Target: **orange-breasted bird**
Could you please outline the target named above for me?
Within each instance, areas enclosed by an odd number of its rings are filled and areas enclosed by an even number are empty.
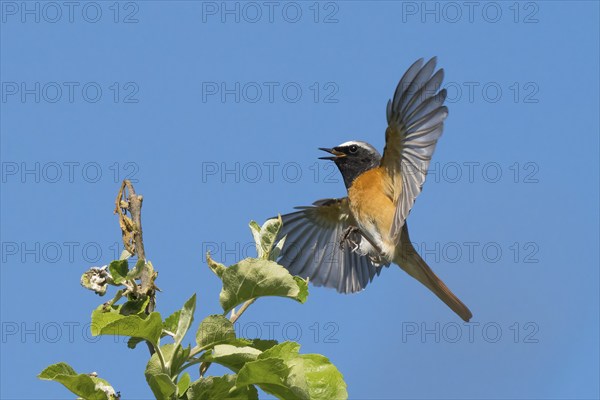
[[[320,158],[331,160],[338,166],[349,195],[343,198],[319,200],[309,207],[296,207],[299,211],[284,215],[280,237],[287,236],[279,260],[292,274],[309,278],[314,285],[336,288],[340,293],[352,293],[363,289],[383,268],[393,262],[428,288],[465,321],[469,321],[473,314],[433,272],[411,244],[406,220],[423,185],[436,144],[443,131],[443,124],[449,111],[445,105],[446,89],[440,90],[444,74],[443,69],[436,70],[436,57],[425,63],[420,58],[405,72],[387,106],[386,142],[383,156],[370,144],[360,141],[349,141],[332,148],[319,148],[333,155]]]

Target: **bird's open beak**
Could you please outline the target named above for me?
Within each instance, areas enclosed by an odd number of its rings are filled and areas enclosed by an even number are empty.
[[[346,155],[346,154],[342,152],[338,151],[333,148],[319,148],[319,150],[325,151],[329,153],[335,155],[332,157],[319,157],[319,159],[325,160],[329,160],[333,161],[339,158],[347,156]]]

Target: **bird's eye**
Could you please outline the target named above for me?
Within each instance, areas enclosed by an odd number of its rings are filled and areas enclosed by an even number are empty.
[[[358,146],[356,145],[351,145],[349,148],[349,152],[352,153],[356,153],[358,149]]]

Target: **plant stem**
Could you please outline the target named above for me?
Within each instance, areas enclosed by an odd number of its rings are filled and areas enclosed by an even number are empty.
[[[256,298],[248,300],[247,300],[238,311],[239,312],[234,313],[230,319],[230,323],[234,324],[237,320],[246,310],[250,305],[256,301]]]

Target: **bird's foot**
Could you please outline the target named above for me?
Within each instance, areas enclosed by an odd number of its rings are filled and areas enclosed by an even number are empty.
[[[342,233],[340,237],[340,249],[343,250],[346,243],[351,246],[351,251],[364,256],[368,256],[372,263],[376,266],[381,266],[382,264],[386,264],[386,260],[380,247],[366,236],[357,226],[348,226]],[[361,248],[361,242],[363,239],[367,241],[369,245],[365,248]]]
[[[351,251],[362,256],[367,256],[374,266],[378,267],[389,263],[383,254],[380,247],[378,246],[366,236],[362,232],[357,226],[349,226],[344,231],[340,237],[340,249],[343,250],[346,243],[350,245]],[[361,248],[361,241],[364,239],[369,243]]]
[[[362,234],[359,228],[355,226],[348,226],[343,232],[340,238],[340,244],[339,242],[340,249],[344,249],[346,242],[351,246],[351,250],[354,252],[359,249],[360,243],[360,238]],[[358,233],[358,242],[353,235]]]

